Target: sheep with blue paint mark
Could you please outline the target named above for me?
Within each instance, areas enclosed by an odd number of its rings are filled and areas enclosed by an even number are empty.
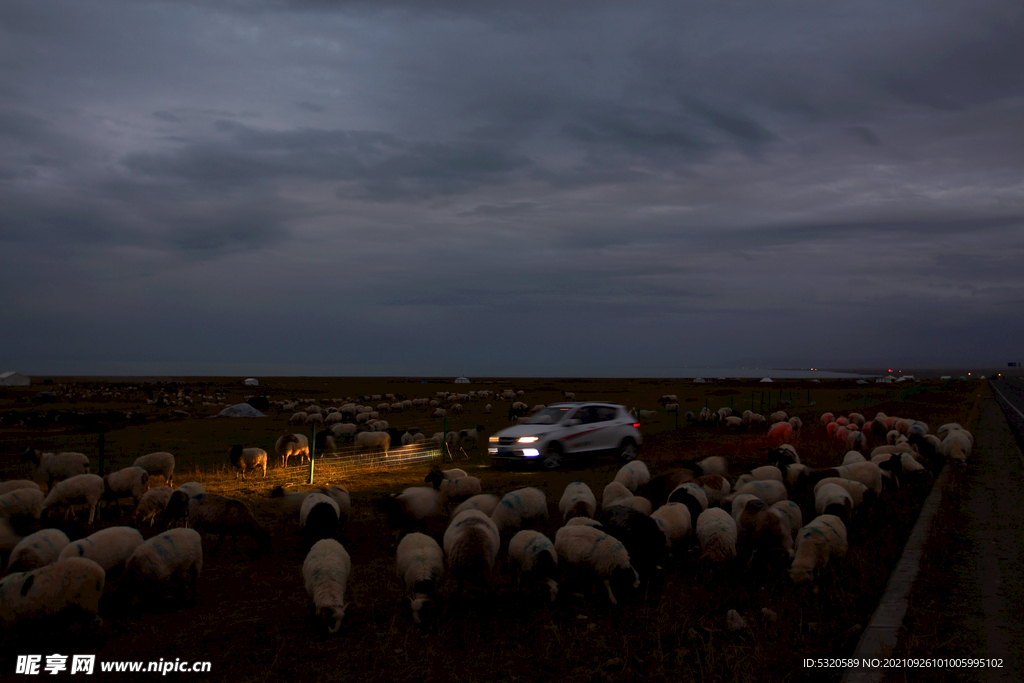
[[[521,588],[524,575],[536,583],[545,584],[551,601],[555,600],[558,592],[557,573],[557,561],[558,557],[551,540],[541,533],[533,530],[521,530],[511,539],[508,550],[509,563],[517,588]]]
[[[398,545],[396,553],[396,566],[398,575],[402,582],[405,593],[402,603],[404,608],[410,611],[416,623],[422,623],[432,611],[444,567],[444,553],[439,544],[429,536],[417,532],[406,535]]]
[[[169,595],[179,595],[187,589],[192,600],[196,600],[198,579],[203,565],[202,540],[198,532],[187,527],[169,530],[151,538],[138,546],[127,560],[119,589],[130,596],[133,602],[143,595],[154,597]]]
[[[634,589],[640,586],[639,575],[632,565],[628,551],[623,543],[600,529],[581,524],[563,526],[556,533],[554,546],[560,561],[571,566],[580,573],[593,576],[602,581],[612,604],[619,604],[612,589],[612,583],[624,586],[631,585]]]
[[[737,523],[729,513],[720,508],[710,508],[701,513],[697,519],[696,528],[696,535],[701,548],[700,560],[719,563],[728,561],[736,557],[737,552],[736,547],[738,531]]]
[[[509,529],[518,529],[531,522],[548,520],[548,512],[546,495],[541,490],[531,487],[526,487],[511,492],[504,495],[491,517],[499,532]]]
[[[59,561],[63,561],[70,557],[82,557],[92,560],[98,564],[110,575],[123,567],[135,551],[145,541],[137,529],[125,526],[118,526],[101,530],[85,538],[70,543],[60,552]]]
[[[846,525],[835,515],[820,515],[800,530],[797,537],[795,557],[790,568],[790,576],[792,581],[797,584],[810,582],[837,558],[845,557],[848,548]]]
[[[0,626],[10,629],[20,622],[50,617],[64,613],[89,616],[91,625],[94,629],[102,625],[102,619],[98,617],[99,602],[103,594],[105,583],[105,573],[99,565],[85,558],[71,558],[28,572],[13,573],[0,580]]]
[[[493,520],[477,510],[466,510],[453,519],[444,533],[443,545],[447,566],[458,583],[457,594],[461,596],[467,583],[481,590],[489,590],[491,575],[500,546],[500,529]],[[503,509],[500,505],[495,514]]]
[[[579,481],[568,484],[559,502],[559,509],[564,521],[577,517],[593,517],[597,508],[596,499],[590,487],[584,482]]]
[[[69,540],[66,534],[58,529],[48,528],[29,535],[22,539],[12,551],[9,560],[7,569],[9,573],[30,571],[53,563],[57,561],[62,551],[68,545]]]
[[[622,466],[613,480],[624,485],[630,492],[635,493],[639,487],[646,485],[650,480],[650,473],[646,465],[637,459]]]
[[[105,491],[104,479],[94,474],[81,474],[59,481],[49,492],[43,502],[43,512],[56,506],[67,507],[67,514],[71,512],[76,505],[85,505],[89,508],[88,524],[93,523],[101,499]]]
[[[442,506],[449,501],[463,501],[475,495],[480,495],[482,492],[482,484],[480,478],[467,476],[451,479],[445,479],[441,481],[438,489],[441,499]]]
[[[8,519],[29,518],[39,521],[43,509],[45,496],[38,488],[22,488],[10,491],[0,496],[0,518]]]

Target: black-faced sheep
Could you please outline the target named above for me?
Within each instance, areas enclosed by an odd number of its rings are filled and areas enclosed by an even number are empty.
[[[425,483],[431,484],[438,491],[443,480],[451,479],[455,479],[468,476],[466,472],[460,469],[454,469],[442,471],[441,468],[433,467],[424,479]]]
[[[266,477],[267,463],[267,454],[264,449],[252,447],[249,449],[235,443],[231,448],[229,455],[229,459],[232,466],[237,470],[235,476],[236,480],[240,477],[244,480],[247,471],[254,471],[262,469],[264,479]]]
[[[340,515],[339,505],[334,499],[322,493],[312,493],[304,498],[300,509],[299,520],[303,536],[303,548],[308,550],[319,540],[333,537],[337,529]]]
[[[243,502],[214,494],[203,493],[192,497],[188,505],[188,525],[197,531],[219,535],[212,553],[216,554],[225,536],[229,534],[232,538],[232,551],[237,553],[237,535],[251,536],[257,544],[258,553],[268,554],[270,550],[270,533],[256,519],[249,508]]]
[[[551,602],[555,600],[558,592],[557,575],[557,556],[552,541],[538,531],[530,530],[521,530],[511,539],[508,550],[509,562],[517,588],[521,588],[523,576],[528,577],[533,583],[545,585]]]
[[[163,519],[164,525],[169,527],[187,523],[188,511],[188,503],[191,497],[205,492],[203,485],[198,482],[186,482],[173,491],[164,510]]]
[[[666,547],[666,539],[657,522],[643,512],[627,506],[613,505],[602,511],[600,518],[604,531],[617,538],[625,545],[634,568],[643,576],[648,576],[663,555]]]

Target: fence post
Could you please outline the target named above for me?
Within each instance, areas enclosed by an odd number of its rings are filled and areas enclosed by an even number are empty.
[[[310,463],[309,468],[309,478],[308,482],[311,486],[314,482],[314,469],[315,447],[315,441],[316,429],[314,423],[311,427],[311,433],[309,459]]]
[[[105,432],[101,426],[97,436],[98,466],[99,471],[98,474],[100,477],[104,477],[104,464],[105,442]]]

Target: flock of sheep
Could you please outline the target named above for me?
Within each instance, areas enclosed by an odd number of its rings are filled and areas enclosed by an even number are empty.
[[[686,559],[696,547],[704,564],[734,563],[767,576],[783,571],[796,583],[808,583],[847,552],[847,530],[882,502],[885,491],[916,470],[934,469],[946,459],[962,463],[969,457],[974,438],[957,424],[942,425],[933,436],[926,423],[879,414],[869,421],[859,414],[820,416],[829,438],[852,447],[835,467],[813,470],[802,464],[791,438],[802,426],[798,419],[775,412],[768,432],[773,446],[764,465],[735,477],[723,456],[677,463],[675,468],[652,476],[644,462],[626,463],[611,482],[572,482],[557,501],[560,520],[550,520],[548,495],[533,486],[506,492],[485,492],[484,481],[461,470],[431,471],[423,486],[411,487],[377,502],[396,540],[394,567],[405,591],[404,605],[418,623],[436,609],[443,581],[450,577],[456,595],[493,590],[499,554],[505,553],[516,586],[556,601],[561,584],[580,592],[598,588],[615,605],[662,566]],[[33,479],[0,483],[0,550],[10,553],[0,587],[0,623],[9,628],[22,620],[57,615],[74,606],[99,622],[99,603],[108,577],[118,576],[117,594],[132,602],[147,593],[194,599],[203,561],[201,534],[219,534],[215,554],[226,536],[251,536],[259,553],[270,553],[270,533],[244,502],[205,492],[197,481],[173,489],[174,457],[167,452],[152,453],[103,478],[89,473],[89,459],[81,453],[41,453],[30,448],[22,456],[34,468]],[[274,491],[302,528],[302,581],[328,632],[338,632],[344,617],[353,561],[339,540],[353,506],[346,488],[331,486],[304,492]],[[111,527],[74,540],[55,526],[23,534],[65,508],[65,517],[80,505],[88,509],[87,525],[93,525],[101,499],[120,506],[128,498],[134,503],[134,526]],[[267,469],[266,450],[234,446],[229,458],[240,474]],[[309,458],[309,445],[304,435],[286,434],[274,446],[283,468],[292,457]],[[165,529],[145,541],[138,528],[149,524]],[[149,488],[155,476],[163,476],[166,485]]]

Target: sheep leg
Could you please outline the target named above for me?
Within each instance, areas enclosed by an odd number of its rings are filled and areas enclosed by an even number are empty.
[[[90,506],[89,512],[88,523],[92,524],[95,518],[96,513],[98,508],[98,501]]]
[[[611,588],[609,579],[605,578],[603,581],[605,586],[607,590],[608,596],[610,600],[613,605],[617,605],[617,602]]]
[[[224,538],[224,533],[220,534],[212,552],[211,551],[211,555],[216,555],[222,542]]]

